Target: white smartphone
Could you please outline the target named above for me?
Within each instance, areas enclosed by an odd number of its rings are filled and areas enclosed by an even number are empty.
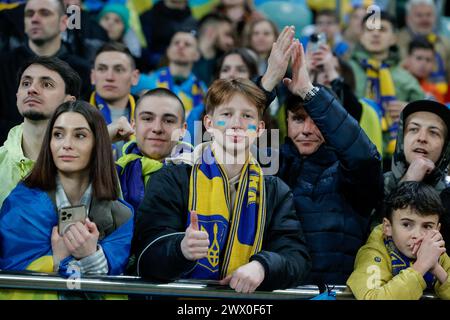
[[[85,205],[74,206],[64,207],[58,210],[58,214],[59,218],[58,229],[60,235],[63,236],[70,226],[76,223],[76,222],[80,222],[84,224],[87,217],[87,213]]]

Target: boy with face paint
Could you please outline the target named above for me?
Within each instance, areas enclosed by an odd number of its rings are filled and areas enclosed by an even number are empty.
[[[207,114],[204,119],[204,125],[213,138],[212,142],[201,143],[194,149],[192,163],[166,166],[153,175],[147,186],[143,202],[139,208],[136,235],[134,245],[137,250],[137,274],[142,277],[166,281],[180,278],[220,280],[220,284],[227,285],[239,292],[250,293],[258,289],[271,290],[298,286],[309,271],[310,263],[300,223],[294,209],[290,190],[279,178],[264,175],[260,166],[250,152],[250,147],[265,126],[261,116],[265,106],[265,95],[254,83],[246,79],[221,79],[215,81],[208,91],[205,102]]]
[[[372,300],[416,300],[420,299],[425,289],[433,290],[440,299],[450,299],[450,283],[448,275],[450,271],[450,258],[445,252],[445,243],[440,232],[440,218],[444,212],[444,208],[437,192],[430,186],[422,182],[408,181],[400,184],[385,200],[385,217],[382,225],[377,226],[372,232],[367,242],[359,251],[356,259],[354,271],[348,280],[347,284],[357,299]]]
[[[428,100],[417,100],[407,105],[401,114],[395,152],[392,161],[392,170],[384,174],[384,193],[387,197],[397,185],[403,181],[421,181],[433,187],[440,195],[447,210],[441,219],[442,221],[442,231],[445,240],[449,241],[449,237],[448,233],[449,227],[449,208],[448,203],[450,198],[447,196],[450,192],[446,178],[447,169],[450,162],[450,147],[448,141],[448,128],[450,124],[450,110],[444,105],[434,101]]]
[[[357,251],[365,242],[369,216],[382,194],[382,178],[380,157],[375,146],[369,139],[353,117],[345,110],[339,101],[324,87],[312,87],[306,64],[303,60],[304,55],[302,46],[298,44],[294,51],[293,78],[284,82],[293,94],[286,101],[288,137],[281,148],[280,169],[277,175],[290,186],[294,195],[294,204],[298,215],[303,222],[305,235],[312,257],[312,271],[306,281],[307,284],[344,284],[353,269],[353,264]]]

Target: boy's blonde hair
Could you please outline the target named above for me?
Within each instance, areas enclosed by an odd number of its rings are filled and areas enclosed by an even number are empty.
[[[240,78],[236,79],[219,79],[213,82],[209,89],[205,98],[205,106],[207,114],[212,115],[216,107],[228,102],[235,94],[240,94],[246,98],[249,102],[257,108],[259,119],[261,119],[266,105],[266,97],[263,91],[251,81],[247,79]]]

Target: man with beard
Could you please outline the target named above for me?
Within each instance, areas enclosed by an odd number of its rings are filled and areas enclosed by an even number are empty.
[[[165,166],[153,175],[147,185],[143,201],[138,210],[134,242],[137,258],[137,274],[147,280],[170,281],[181,278],[219,280],[222,285],[228,285],[237,292],[250,293],[257,289],[270,290],[289,288],[299,285],[306,276],[310,268],[310,260],[300,222],[295,212],[290,190],[278,177],[264,175],[260,165],[250,152],[250,148],[265,127],[261,117],[267,102],[264,92],[248,79],[219,79],[212,84],[205,99],[206,113],[204,120],[205,127],[214,138],[211,142],[200,144],[195,148],[189,163]]]
[[[66,63],[56,58],[44,57],[38,57],[23,65],[19,73],[19,82],[17,92],[17,107],[20,115],[24,117],[23,123],[12,128],[5,143],[0,149],[0,175],[2,179],[0,190],[0,206],[19,181],[29,173],[38,157],[48,121],[58,106],[64,102],[75,99],[79,96],[81,80],[78,74]]]
[[[18,69],[27,61],[36,56],[47,56],[56,57],[68,63],[73,69],[77,71],[83,80],[82,92],[88,91],[89,81],[89,64],[85,61],[72,54],[66,45],[62,42],[61,33],[67,29],[68,18],[65,12],[64,3],[60,0],[29,0],[26,4],[24,14],[24,20],[25,32],[28,38],[27,42],[13,50],[0,56],[0,75],[0,119],[0,145],[5,141],[8,131],[14,126],[18,124],[22,121],[22,117],[16,110],[15,105],[14,94],[16,89],[14,80]]]

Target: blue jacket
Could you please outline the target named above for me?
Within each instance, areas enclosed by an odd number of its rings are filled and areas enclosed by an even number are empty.
[[[306,284],[344,284],[353,270],[354,259],[359,248],[364,244],[368,234],[368,218],[376,204],[382,197],[382,175],[380,157],[375,147],[355,120],[348,114],[335,97],[322,87],[316,96],[309,102],[305,104],[305,109],[320,130],[326,141],[313,155],[302,156],[289,138],[281,148],[280,170],[278,174],[292,189],[294,196],[294,204],[301,221],[312,260],[312,270]]]

